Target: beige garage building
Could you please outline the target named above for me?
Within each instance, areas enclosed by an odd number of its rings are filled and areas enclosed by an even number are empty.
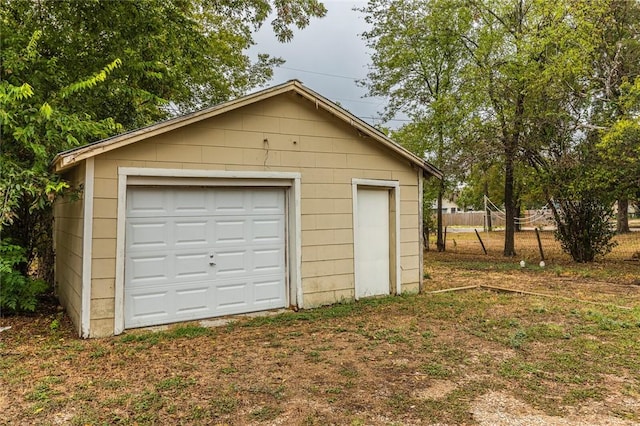
[[[58,154],[52,166],[82,195],[59,199],[55,205],[56,292],[82,337],[99,337],[122,333],[125,329],[280,308],[307,308],[375,295],[420,291],[422,278],[421,219],[423,178],[440,175],[439,171],[342,108],[295,81],[291,81],[217,106]]]

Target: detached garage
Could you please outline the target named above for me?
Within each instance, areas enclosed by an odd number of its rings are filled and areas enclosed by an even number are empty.
[[[370,296],[420,291],[422,282],[422,184],[424,177],[440,177],[439,171],[348,112],[294,80],[235,100],[56,155],[52,165],[81,195],[55,201],[56,292],[82,337],[99,337],[122,333],[126,329],[281,308],[307,308]]]

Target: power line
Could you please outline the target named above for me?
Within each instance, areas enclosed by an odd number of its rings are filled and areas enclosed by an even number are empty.
[[[356,81],[360,79],[361,78],[356,77],[352,77],[334,74],[319,72],[300,69],[282,66],[277,67],[283,69],[284,69],[301,72],[331,77],[337,78],[341,78]]]
[[[283,66],[279,66],[278,68],[295,71],[329,77],[346,79],[356,81],[360,78],[347,76],[328,73],[306,70],[302,69]],[[359,103],[375,105],[379,105],[381,103],[375,102],[369,102],[357,100],[341,98],[333,98],[333,99],[346,102],[355,102]],[[359,118],[364,120],[366,119],[383,121],[382,117],[366,116],[359,116]],[[388,119],[384,122],[396,121],[394,122],[410,122],[413,120],[407,119]]]
[[[366,116],[361,116],[359,118],[364,119],[381,120],[382,122],[383,118],[382,117]],[[383,121],[391,121],[406,122],[410,122],[413,120],[407,119],[397,119],[393,118],[395,119],[386,119]]]

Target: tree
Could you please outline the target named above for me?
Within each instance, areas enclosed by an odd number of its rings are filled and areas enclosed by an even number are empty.
[[[596,1],[549,2],[544,0],[463,0],[412,2],[375,0],[362,10],[374,28],[363,36],[373,50],[372,68],[367,85],[371,94],[388,96],[392,99],[387,113],[403,111],[415,121],[399,134],[406,139],[410,133],[429,140],[424,146],[413,142],[418,151],[435,153],[433,160],[445,170],[468,169],[467,176],[480,180],[467,186],[478,193],[488,191],[491,183],[484,174],[500,163],[503,180],[501,197],[506,213],[504,256],[515,256],[515,219],[523,203],[568,204],[555,214],[560,228],[570,230],[559,234],[568,241],[579,229],[569,226],[574,217],[598,217],[603,221],[609,198],[602,185],[604,173],[593,148],[600,138],[599,130],[609,129],[612,124],[602,119],[616,102],[617,95],[602,103],[603,87],[617,94],[624,79],[605,79],[610,86],[597,83],[601,76],[630,75],[640,62],[621,58],[633,58],[637,49],[630,40],[637,36],[636,2]],[[634,133],[625,132],[621,137],[610,136],[609,145],[617,154],[630,152],[626,147],[634,140]],[[591,242],[595,245],[583,252],[604,252],[607,245],[594,236]],[[579,184],[586,176],[593,181],[586,186]],[[596,204],[604,209],[600,215],[594,214]],[[441,83],[442,91],[432,90],[434,83]],[[590,260],[591,255],[576,254],[577,258]],[[604,72],[593,67],[600,60]],[[591,169],[582,170],[580,161]],[[579,244],[589,244],[588,236]],[[626,187],[618,181],[616,189]],[[576,203],[583,196],[586,203]],[[627,177],[633,187],[636,181]],[[453,158],[455,163],[442,162]]]
[[[549,86],[559,87],[573,84],[586,73],[587,62],[581,57],[593,50],[593,36],[592,25],[583,17],[588,4],[579,2],[559,3],[534,0],[530,1],[520,0],[515,2],[493,1],[473,1],[469,3],[476,17],[474,29],[464,40],[472,58],[465,75],[474,82],[473,88],[483,94],[475,108],[483,111],[484,123],[495,128],[493,141],[501,150],[504,178],[504,201],[506,217],[504,256],[515,256],[514,238],[517,198],[516,177],[519,169],[534,155],[546,149],[548,142],[545,136],[546,128],[537,124],[544,121],[549,114],[565,113],[567,89],[554,93],[548,90]],[[597,2],[591,2],[589,7],[598,9]]]
[[[99,119],[110,117],[127,129],[143,126],[164,118],[173,113],[182,113],[218,103],[243,94],[250,89],[265,83],[272,75],[272,68],[283,61],[263,54],[252,64],[245,50],[253,44],[252,31],[262,25],[274,8],[277,13],[271,24],[280,41],[290,40],[293,35],[291,25],[304,28],[312,17],[323,17],[327,10],[316,0],[247,0],[240,2],[229,0],[155,0],[137,1],[85,0],[69,2],[53,0],[1,0],[3,44],[10,49],[14,46],[24,46],[34,31],[41,31],[40,52],[44,58],[57,58],[55,77],[44,69],[43,84],[54,89],[68,85],[98,71],[102,64],[119,58],[123,63],[105,83],[90,93],[81,94],[73,101],[77,112],[85,112]],[[12,75],[15,80],[23,77],[19,73]]]
[[[400,111],[412,118],[411,123],[394,132],[394,138],[421,157],[426,157],[444,173],[443,179],[437,182],[437,246],[439,251],[444,250],[442,226],[442,200],[445,192],[452,187],[457,144],[461,131],[460,121],[465,116],[459,112],[460,101],[458,92],[460,83],[457,77],[463,61],[463,48],[459,35],[468,30],[471,18],[467,10],[458,8],[458,2],[450,0],[373,0],[360,11],[366,14],[366,20],[373,28],[362,35],[366,42],[373,51],[371,70],[365,83],[371,96],[386,96],[390,98],[384,114],[388,119]]]
[[[104,81],[110,73],[121,64],[117,58],[97,73],[65,87],[54,93],[43,93],[41,86],[34,88],[27,81],[18,86],[13,84],[7,79],[0,80],[0,130],[2,134],[2,149],[0,157],[0,196],[2,200],[0,212],[0,225],[2,262],[0,262],[0,309],[19,310],[34,310],[37,294],[46,288],[42,278],[49,278],[52,266],[50,202],[68,186],[48,170],[49,163],[54,153],[77,145],[80,140],[105,137],[122,128],[111,119],[94,120],[85,114],[78,114],[68,110],[66,101],[78,93],[88,90]],[[16,70],[23,70],[55,67],[55,60],[45,60],[39,56],[37,48],[41,33],[36,31],[22,51],[5,52],[2,70],[9,74]],[[35,258],[39,258],[42,264],[37,279],[30,278],[29,268]]]
[[[609,184],[608,189],[618,195],[617,229],[618,233],[629,231],[627,215],[628,203],[629,199],[640,202],[640,77],[638,77],[633,85],[627,82],[620,85],[621,94],[618,98],[620,114],[618,118],[611,127],[604,131],[601,139],[596,146],[604,168],[603,175]]]
[[[263,24],[273,9],[278,12],[271,25],[282,42],[292,38],[292,26],[305,27],[311,17],[322,17],[327,10],[316,0],[248,0],[243,2],[198,0],[148,0],[143,2],[95,0],[67,2],[48,0],[0,0],[0,121],[2,136],[0,191],[2,198],[2,250],[12,262],[2,264],[3,276],[10,278],[17,288],[36,284],[16,278],[30,276],[34,265],[38,266],[40,276],[51,282],[52,255],[50,202],[67,186],[48,171],[49,162],[55,153],[165,118],[174,113],[185,112],[227,100],[267,81],[279,59],[261,54],[253,64],[244,51],[252,44],[251,31]],[[18,300],[13,308],[31,307],[31,303],[23,305]]]
[[[604,29],[598,44],[594,61],[594,92],[592,111],[592,121],[596,126],[613,129],[604,145],[610,145],[604,151],[611,155],[615,150],[611,145],[616,138],[613,134],[620,136],[630,130],[627,124],[633,124],[629,119],[633,109],[629,90],[640,75],[640,2],[636,1],[614,0],[609,2],[601,22]],[[629,228],[627,211],[629,200],[638,199],[637,185],[632,176],[637,176],[632,173],[623,174],[616,171],[624,170],[624,158],[615,158],[609,155],[605,158],[612,165],[611,176],[616,178],[612,180],[610,190],[616,193],[618,202],[617,223],[617,233],[629,232]],[[636,114],[640,108],[635,108]]]

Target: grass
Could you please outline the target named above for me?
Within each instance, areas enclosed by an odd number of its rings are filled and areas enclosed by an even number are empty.
[[[109,339],[77,340],[67,319],[60,317],[60,326],[51,330],[51,320],[34,321],[26,317],[9,319],[15,326],[3,335],[0,347],[0,424],[55,424],[62,419],[69,424],[409,424],[424,421],[445,424],[474,424],[473,409],[478,399],[489,392],[502,392],[546,414],[561,416],[576,408],[591,406],[603,424],[614,417],[640,423],[640,309],[617,309],[616,304],[640,306],[640,291],[631,285],[608,293],[598,280],[563,271],[559,276],[552,271],[527,270],[487,265],[476,260],[441,261],[431,259],[428,285],[445,286],[453,279],[458,287],[464,279],[473,284],[495,279],[505,285],[546,286],[546,291],[560,293],[567,287],[572,295],[600,300],[606,295],[607,304],[594,305],[578,301],[478,290],[372,299],[301,312],[239,320],[233,327],[205,328],[187,323],[158,333],[137,331]]]

